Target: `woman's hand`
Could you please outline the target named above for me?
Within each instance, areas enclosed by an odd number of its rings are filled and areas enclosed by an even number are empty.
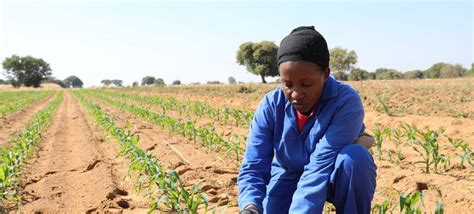
[[[364,133],[361,134],[355,143],[358,144],[362,145],[368,149],[369,149],[375,144],[375,140],[374,137],[364,132]]]
[[[255,206],[251,204],[252,205],[249,205],[246,207],[241,211],[240,210],[240,214],[259,214],[259,212],[256,206]]]

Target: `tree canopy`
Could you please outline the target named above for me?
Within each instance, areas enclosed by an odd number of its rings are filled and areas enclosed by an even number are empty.
[[[105,80],[101,80],[101,83],[106,86],[108,86],[112,84],[112,81],[108,79],[103,79]]]
[[[81,79],[76,76],[73,75],[68,77],[63,81],[65,86],[65,87],[69,88],[73,87],[74,88],[81,88],[83,87],[83,83]]]
[[[277,55],[278,46],[271,42],[267,41],[263,41],[258,43],[248,42],[241,44],[237,53],[236,59],[238,64],[245,66],[248,71],[261,77],[262,83],[266,83],[265,77],[271,77],[278,76]]]
[[[155,77],[150,76],[146,76],[142,78],[141,84],[142,86],[147,85],[151,85],[155,84],[156,79],[155,78]]]
[[[28,87],[32,86],[36,88],[40,86],[42,80],[45,80],[52,75],[50,67],[48,63],[41,58],[35,58],[31,56],[26,56],[24,57],[16,55],[12,55],[11,57],[6,58],[3,64],[4,74],[10,82],[14,87],[20,87],[22,84]]]
[[[337,80],[347,80],[347,73],[352,70],[353,66],[357,63],[357,55],[355,51],[353,50],[348,51],[347,49],[344,49],[340,47],[336,47],[330,50],[330,69],[334,71],[334,74]]]

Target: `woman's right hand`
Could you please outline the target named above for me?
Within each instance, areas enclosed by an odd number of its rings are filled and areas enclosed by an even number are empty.
[[[240,214],[259,214],[259,212],[256,206],[255,206],[251,204],[250,204],[241,211],[240,210]]]

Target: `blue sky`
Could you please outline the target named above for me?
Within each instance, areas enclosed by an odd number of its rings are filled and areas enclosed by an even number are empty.
[[[87,86],[100,85],[101,79],[122,79],[126,85],[138,80],[147,75],[163,78],[167,84],[179,78],[184,83],[214,80],[226,82],[229,76],[235,77],[238,81],[259,82],[261,78],[246,71],[244,67],[236,64],[236,51],[241,43],[249,41],[257,42],[265,40],[278,44],[293,28],[303,25],[313,25],[326,38],[329,48],[337,46],[356,51],[358,58],[357,66],[372,71],[380,67],[393,68],[403,71],[427,68],[437,62],[458,63],[469,68],[474,59],[473,16],[474,7],[472,1],[285,1],[114,1],[99,0],[79,1],[52,1],[0,0],[0,61],[14,54],[40,57],[50,63],[55,77],[63,79],[70,75],[79,76]]]

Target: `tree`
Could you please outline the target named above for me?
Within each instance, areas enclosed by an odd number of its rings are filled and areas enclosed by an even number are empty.
[[[41,84],[48,83],[53,83],[58,85],[63,88],[66,88],[66,86],[63,81],[60,80],[54,77],[48,77],[48,78],[42,81]]]
[[[279,75],[278,71],[277,60],[277,54],[278,46],[271,42],[267,41],[263,41],[259,43],[247,42],[240,45],[238,50],[236,59],[238,64],[245,66],[248,71],[261,77],[262,83],[266,83],[265,77],[269,76],[273,77]]]
[[[471,66],[471,74],[474,74],[474,63],[472,63]]]
[[[336,47],[330,50],[330,68],[335,71],[335,75],[336,79],[341,80],[347,80],[347,72],[351,71],[353,66],[357,63],[357,55],[354,50],[349,51],[345,49],[338,47]]]
[[[132,87],[138,87],[139,85],[140,84],[136,81],[135,80],[132,84]]]
[[[155,77],[150,76],[146,76],[142,78],[141,86],[142,84],[142,86],[146,85],[150,85],[154,84],[156,80]]]
[[[180,80],[176,80],[172,82],[172,85],[180,85],[181,83],[181,81]]]
[[[81,88],[83,87],[83,83],[81,79],[76,76],[73,75],[68,77],[67,78],[63,80],[64,84],[67,88],[72,88],[70,87],[77,88]]]
[[[122,87],[123,85],[122,86],[123,82],[122,80],[115,79],[111,81],[112,83],[113,84],[117,87]]]
[[[106,79],[102,80],[101,79],[101,83],[106,86],[108,86],[112,84],[112,80]]]
[[[158,78],[155,80],[155,84],[159,86],[165,86],[166,85],[163,79],[162,78]]]
[[[375,72],[377,81],[378,80],[382,80],[397,79],[403,79],[403,73],[394,69],[381,68],[377,68]]]
[[[369,77],[369,72],[363,69],[357,68],[353,68],[351,71],[350,75],[348,76],[348,80],[350,81],[354,81],[367,80]]]
[[[40,86],[42,80],[44,80],[51,76],[51,68],[47,62],[40,58],[35,58],[31,56],[27,56],[23,57],[15,55],[13,55],[10,57],[5,59],[3,63],[3,69],[6,70],[4,74],[14,87],[18,87],[22,84],[28,87],[32,86],[36,88]]]
[[[369,72],[368,75],[368,79],[371,80],[375,80],[376,78],[376,73],[374,72]]]
[[[453,64],[447,64],[442,67],[441,66],[440,73],[441,71],[440,76],[442,78],[452,78],[461,77],[465,76],[468,72],[468,70],[461,65],[459,64],[451,65]]]
[[[207,84],[221,84],[221,82],[217,80],[213,81],[207,81]]]
[[[423,72],[423,76],[426,78],[439,78],[441,75],[441,68],[445,66],[447,64],[442,62],[441,62],[433,64],[430,68],[429,68]]]
[[[419,70],[414,70],[412,71],[408,71],[404,73],[404,78],[407,79],[423,79],[423,71]]]
[[[0,79],[0,84],[4,84],[6,82],[2,79]]]
[[[231,76],[231,77],[228,78],[229,85],[230,84],[236,84],[237,82],[235,78]]]

